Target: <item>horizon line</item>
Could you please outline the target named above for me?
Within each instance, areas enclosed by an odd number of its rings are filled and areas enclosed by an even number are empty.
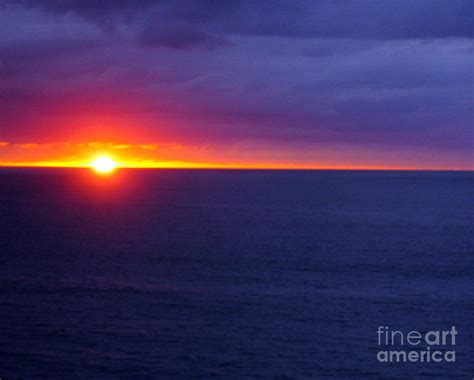
[[[407,171],[420,172],[424,171],[437,172],[474,172],[474,169],[458,168],[428,168],[396,167],[372,166],[365,167],[361,166],[352,167],[348,166],[290,166],[292,165],[284,166],[236,165],[207,165],[196,164],[192,165],[181,165],[143,166],[119,165],[115,168],[118,170],[124,169],[139,170],[246,170],[250,171],[254,170],[269,171],[357,171]],[[26,164],[4,164],[0,163],[0,168],[11,169],[84,169],[91,170],[91,165],[75,165],[31,163]]]

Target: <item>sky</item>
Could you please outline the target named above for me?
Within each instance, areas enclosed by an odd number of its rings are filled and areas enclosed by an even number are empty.
[[[124,166],[165,167],[371,168],[412,169],[474,169],[473,58],[473,2],[456,0],[349,1],[305,0],[244,1],[210,0],[188,1],[149,0],[0,0],[0,165],[39,165],[84,166],[99,154],[110,155]]]

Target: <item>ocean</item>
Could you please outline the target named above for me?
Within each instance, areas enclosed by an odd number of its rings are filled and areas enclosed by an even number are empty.
[[[5,168],[0,171],[0,379],[111,378],[153,379],[157,378],[400,379],[471,379],[474,375],[474,172],[173,170],[120,170],[110,176],[99,176],[85,169],[21,169]],[[456,344],[439,348],[456,352],[455,362],[380,362],[379,326],[404,332],[457,329]],[[426,350],[427,343],[414,348]]]

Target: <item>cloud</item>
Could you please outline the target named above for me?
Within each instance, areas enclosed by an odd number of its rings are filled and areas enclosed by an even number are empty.
[[[218,23],[221,29],[240,34],[308,38],[341,38],[387,40],[392,39],[409,39],[459,37],[473,37],[473,3],[465,0],[443,1],[417,1],[409,2],[401,0],[395,1],[333,1],[329,0],[315,1],[283,1],[276,3],[256,2],[246,2],[244,6],[240,7],[237,17],[222,18]]]
[[[101,24],[103,26],[121,22],[137,22],[141,25],[152,15],[155,22],[184,24],[194,28],[205,25],[207,33],[225,33],[229,34],[311,38],[393,39],[465,37],[472,38],[474,34],[473,28],[474,6],[471,0],[463,0],[377,1],[287,0],[273,2],[246,0],[231,0],[225,1],[202,0],[198,1],[140,0],[131,1],[125,0],[68,0],[62,1],[40,0],[4,0],[3,4],[13,4],[36,8],[56,13],[72,13]]]
[[[230,45],[229,41],[221,37],[214,36],[204,31],[182,26],[184,27],[161,27],[163,26],[153,27],[150,26],[140,33],[139,42],[146,46],[153,47],[161,47],[180,50],[182,49],[199,48],[212,50],[216,48]]]
[[[130,19],[139,11],[145,10],[157,2],[156,0],[136,0],[132,1],[126,0],[103,0],[99,1],[95,0],[1,0],[0,6],[19,6],[30,9],[36,9],[57,14],[73,14],[98,23],[104,27],[109,28],[115,23]]]
[[[451,1],[429,0],[408,2],[403,0],[389,1],[342,1],[322,0],[318,1],[308,0],[286,0],[275,2],[253,1],[217,1],[175,2],[162,6],[164,19],[174,19],[192,24],[206,23],[210,30],[231,34],[309,38],[331,38],[376,39],[380,40],[397,39],[463,37],[473,37],[473,3],[468,0],[455,0]]]

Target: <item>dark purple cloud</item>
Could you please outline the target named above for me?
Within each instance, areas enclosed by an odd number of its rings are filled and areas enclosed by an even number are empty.
[[[253,35],[286,36],[298,37],[395,39],[420,38],[473,37],[473,3],[467,0],[375,1],[292,0],[274,1],[236,0],[137,0],[133,1],[125,0],[3,0],[4,4],[20,4],[27,7],[35,7],[57,13],[73,13],[102,22],[118,15],[135,15],[141,11],[154,15],[156,20],[168,23],[174,21],[191,25],[201,25],[205,23],[208,28],[226,33]]]
[[[230,44],[229,41],[221,37],[214,36],[204,31],[188,27],[189,26],[173,26],[171,27],[155,26],[142,31],[140,35],[139,40],[143,45],[151,47],[162,47],[174,49],[185,49],[194,48],[213,49],[225,46]]]

